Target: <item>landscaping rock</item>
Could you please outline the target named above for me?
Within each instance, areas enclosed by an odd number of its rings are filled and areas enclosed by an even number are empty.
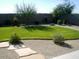
[[[1,42],[0,44],[0,48],[5,48],[9,46],[9,43],[7,42]]]
[[[15,45],[10,45],[8,48],[8,50],[12,50],[17,49],[13,46]]]
[[[28,56],[34,54],[38,53],[37,52],[29,48],[21,48],[23,49],[18,49],[14,50],[19,56],[20,57]]]
[[[10,45],[8,49],[9,50],[13,50],[23,48],[27,47],[24,45]]]

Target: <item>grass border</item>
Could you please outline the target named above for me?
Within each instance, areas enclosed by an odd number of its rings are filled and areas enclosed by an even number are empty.
[[[51,38],[21,38],[21,40],[54,40]],[[79,40],[79,38],[75,38],[71,39],[65,39],[65,41],[70,40]],[[8,39],[6,40],[0,41],[0,42],[4,42],[9,41]]]

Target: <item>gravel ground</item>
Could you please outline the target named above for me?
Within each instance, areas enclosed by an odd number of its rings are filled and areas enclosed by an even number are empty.
[[[0,59],[19,59],[19,56],[13,51],[6,50],[8,49],[6,48],[0,48]]]
[[[23,41],[25,45],[25,46],[30,48],[38,52],[39,53],[43,54],[46,58],[46,59],[50,59],[50,58],[54,57],[68,53],[76,50],[79,50],[79,40],[69,40],[65,42],[68,46],[64,47],[57,45],[52,42],[52,40],[25,40]],[[7,48],[0,48],[0,59],[19,59],[19,56],[13,51],[8,51]]]
[[[60,26],[61,27],[73,29],[79,31],[79,26],[75,26],[75,25],[70,26],[64,25],[65,26],[60,25],[56,25],[56,26]]]

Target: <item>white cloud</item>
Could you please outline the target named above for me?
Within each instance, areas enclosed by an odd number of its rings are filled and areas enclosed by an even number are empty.
[[[15,7],[11,5],[3,5],[1,6],[0,7],[0,13],[14,13],[15,11]]]

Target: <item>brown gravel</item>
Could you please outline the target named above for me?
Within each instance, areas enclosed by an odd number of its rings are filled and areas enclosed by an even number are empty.
[[[66,41],[67,44],[73,48],[68,47],[64,47],[57,45],[52,42],[52,40],[25,40],[23,41],[25,45],[25,46],[30,48],[38,52],[38,53],[42,53],[46,58],[46,59],[50,59],[50,58],[54,57],[68,53],[76,50],[79,50],[79,40],[72,40]],[[0,48],[0,59],[20,59],[18,58],[19,56],[13,51],[8,51],[7,48]]]

